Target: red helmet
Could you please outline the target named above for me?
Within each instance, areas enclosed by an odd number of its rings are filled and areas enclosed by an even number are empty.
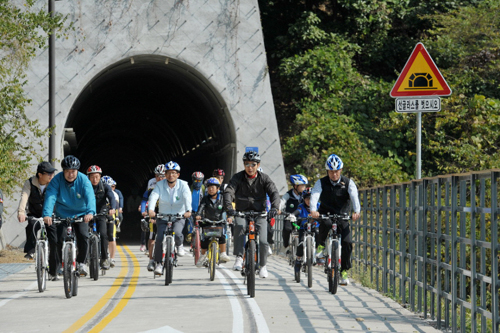
[[[99,166],[95,165],[91,165],[87,170],[87,175],[94,173],[97,173],[102,174],[102,170]]]
[[[201,172],[197,171],[192,174],[192,180],[195,181],[195,180],[202,181],[204,180],[204,174]]]
[[[215,169],[213,172],[213,176],[215,177],[220,176],[225,176],[225,173],[223,169]]]

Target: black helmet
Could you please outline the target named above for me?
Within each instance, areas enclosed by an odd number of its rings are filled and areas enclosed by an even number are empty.
[[[247,151],[243,156],[243,161],[250,161],[260,163],[261,161],[260,155],[257,152],[253,151]]]
[[[61,165],[62,169],[64,170],[73,169],[78,170],[80,167],[80,162],[77,158],[72,155],[68,155],[62,160]]]

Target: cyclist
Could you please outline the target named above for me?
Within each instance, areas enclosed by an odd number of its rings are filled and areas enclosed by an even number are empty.
[[[311,195],[311,188],[306,188],[302,193],[303,202],[298,206],[296,211],[292,213],[294,217],[302,218],[306,218],[310,215],[311,211],[310,207]],[[305,231],[303,227],[306,222],[305,220],[301,222],[301,227],[299,230],[299,244],[300,244],[297,248],[296,252],[297,260],[295,267],[295,269],[300,269],[303,253],[303,247],[304,231]],[[291,218],[290,224],[295,219]],[[316,205],[319,207],[319,204]]]
[[[88,222],[91,221],[96,212],[96,201],[92,185],[87,176],[77,170],[80,168],[80,161],[75,156],[69,155],[62,160],[61,165],[63,172],[56,175],[47,186],[46,191],[42,214],[44,221],[48,226],[52,226],[52,215],[55,211],[56,216],[61,218],[76,217],[83,217],[85,223],[75,223],[73,227],[77,240],[78,255],[76,259],[80,275],[85,276],[88,274],[88,269],[85,264],[88,245]],[[60,259],[62,257],[62,246],[66,229],[64,224],[57,225],[57,251]]]
[[[26,214],[28,224],[26,227],[26,242],[24,248],[25,258],[33,260],[35,251],[36,241],[35,233],[40,229],[40,225],[36,224],[32,218],[38,218],[42,217],[42,212],[45,193],[47,186],[54,176],[55,168],[48,162],[41,162],[37,167],[36,175],[26,180],[23,186],[20,203],[18,209],[18,220],[21,224],[26,221]],[[57,254],[57,236],[55,226],[46,227],[47,238],[49,242],[49,270],[50,280],[58,280],[57,273],[57,269],[60,264],[60,260]]]
[[[290,182],[293,187],[286,193],[282,196],[280,203],[280,210],[283,210],[288,213],[292,213],[296,211],[298,207],[303,201],[302,194],[306,187],[308,183],[308,179],[304,176],[300,174],[290,175]],[[291,222],[288,219],[284,221],[282,235],[283,244],[284,248],[288,250],[290,234],[292,230]]]
[[[147,190],[144,192],[140,208],[141,214],[144,216],[148,215],[147,203],[150,195],[157,183],[165,178],[165,165],[161,164],[154,169],[155,174],[155,178],[149,181]],[[150,260],[147,267],[148,271],[153,271],[155,268],[155,262],[153,258],[153,251],[155,242],[157,225],[154,223],[150,222],[149,227],[150,229],[148,234],[147,232],[148,246],[149,258]],[[158,204],[155,207],[155,212],[158,212]]]
[[[254,151],[248,151],[243,156],[244,170],[233,175],[224,193],[224,203],[228,216],[235,216],[236,212],[233,210],[232,203],[234,200],[236,211],[245,211],[266,212],[266,194],[270,195],[271,207],[268,213],[268,219],[274,218],[279,212],[279,195],[276,186],[269,176],[257,170],[260,165],[261,159],[259,154]],[[240,217],[236,217],[234,231],[234,253],[236,257],[235,263],[233,267],[234,270],[241,270],[243,262],[242,256],[244,248],[246,220]],[[265,279],[268,275],[266,266],[266,262],[268,250],[267,235],[267,218],[260,218],[255,221],[261,230],[259,238],[260,240],[260,266],[259,276]]]
[[[158,210],[160,214],[180,214],[186,219],[190,217],[192,208],[191,203],[192,196],[187,182],[179,179],[180,173],[180,167],[176,162],[170,161],[165,165],[166,171],[166,179],[157,183],[149,198],[148,204],[149,216],[154,218],[156,214],[154,208],[159,201]],[[184,238],[182,233],[185,223],[185,219],[180,219],[174,223],[173,228],[175,235],[175,243],[177,247],[177,256],[185,256],[185,251],[183,245]],[[154,257],[156,263],[155,274],[162,275],[163,268],[161,263],[162,259],[162,246],[155,246]],[[157,226],[156,244],[162,244],[163,236],[167,226],[167,221],[159,219],[155,222]]]
[[[101,182],[102,170],[98,165],[91,165],[87,171],[87,175],[92,184],[96,200],[96,212],[103,213],[113,216],[117,207],[114,194],[108,184]],[[110,268],[110,261],[108,258],[108,245],[109,241],[108,236],[108,220],[106,216],[95,216],[96,222],[96,227],[100,235],[101,241],[101,255],[100,264],[101,268],[106,270]]]
[[[197,211],[201,201],[206,193],[205,185],[203,184],[204,176],[202,172],[197,171],[192,174],[192,183],[190,187],[192,195],[192,206],[193,212]],[[186,241],[190,243],[192,238],[193,226],[192,217],[188,219],[188,223],[185,226],[184,234],[186,235]]]
[[[352,218],[355,222],[360,216],[360,206],[357,187],[353,180],[341,175],[343,164],[342,160],[336,154],[331,154],[327,159],[325,165],[327,171],[327,175],[316,182],[312,190],[311,199],[311,216],[316,219],[322,214],[340,214],[349,213],[351,209],[351,202],[353,211]],[[350,257],[352,250],[352,243],[349,222],[345,221],[341,227],[341,277],[339,283],[343,285],[349,284],[348,274],[347,272],[351,267]],[[318,241],[319,245],[324,246],[326,238],[332,225],[332,221],[327,220],[320,223]],[[318,201],[320,202],[319,208],[316,208]]]
[[[206,218],[213,221],[217,221],[223,219],[223,197],[219,190],[221,186],[218,179],[214,177],[207,179],[206,185],[208,194],[204,196],[196,213],[196,219],[199,220]],[[224,263],[228,262],[230,259],[226,252],[226,238],[224,234],[223,236],[219,238],[220,252],[220,261]],[[206,258],[206,254],[210,241],[208,238],[201,241],[201,255],[196,266],[201,267],[205,262]],[[208,226],[203,221],[200,225],[201,227]]]
[[[111,186],[112,191],[116,193],[117,194],[119,198],[119,202],[117,202],[117,212],[116,214],[118,218],[119,223],[118,221],[117,231],[119,234],[120,230],[120,226],[123,221],[123,214],[124,198],[122,192],[116,188],[117,184],[114,180]]]
[[[115,267],[115,255],[117,247],[116,246],[116,236],[117,230],[115,222],[117,218],[117,210],[115,210],[111,221],[113,222],[107,224],[108,247],[107,250],[109,250],[109,257],[110,267]],[[102,182],[107,185],[111,188],[115,181],[109,176],[103,176],[101,179]],[[114,197],[116,208],[119,204],[119,197],[117,193],[112,190],[110,191]]]

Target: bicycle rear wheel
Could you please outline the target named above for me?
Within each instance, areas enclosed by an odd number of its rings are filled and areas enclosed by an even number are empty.
[[[313,280],[312,278],[313,274],[312,267],[313,257],[314,253],[313,252],[312,239],[310,236],[306,238],[306,251],[307,259],[306,266],[308,282],[308,287],[311,288],[313,284]]]
[[[293,236],[293,232],[290,236],[289,241],[289,247],[287,257],[288,257],[289,265],[293,267],[294,267],[295,263],[294,257],[295,251],[295,239]]]
[[[173,273],[173,269],[172,248],[172,238],[168,237],[167,236],[166,242],[165,263],[164,268],[165,272],[165,285],[168,285],[167,286],[172,283]]]
[[[255,240],[249,240],[247,251],[246,260],[247,270],[247,288],[248,294],[251,298],[255,297],[255,263],[256,247]]]
[[[331,264],[329,272],[330,276],[331,283],[331,287],[329,291],[333,294],[336,294],[337,292],[340,274],[339,259],[340,252],[339,254],[339,245],[338,241],[337,241],[332,242],[331,260]]]
[[[73,283],[72,290],[72,296],[77,296],[78,292],[78,283],[79,277],[80,275],[78,271],[74,271],[72,275],[72,285]]]
[[[229,257],[230,255],[230,249],[232,242],[232,236],[229,225],[228,227],[227,225],[226,242],[226,253]]]
[[[195,265],[196,265],[199,259],[201,250],[200,231],[200,229],[196,227],[194,231],[193,244],[194,261]]]
[[[45,261],[46,261],[45,254],[45,244],[42,240],[42,242],[38,242],[36,246],[36,267],[38,287],[39,292],[41,292],[45,291],[46,287],[47,271],[46,272]]]
[[[73,294],[73,284],[74,280],[73,275],[73,261],[72,244],[67,244],[64,249],[63,256],[64,259],[63,264],[63,271],[64,289],[66,298],[71,298]]]
[[[210,256],[209,264],[210,280],[210,281],[214,281],[215,275],[216,264],[217,256],[217,244],[216,242],[212,242],[209,250],[211,252],[209,256]]]

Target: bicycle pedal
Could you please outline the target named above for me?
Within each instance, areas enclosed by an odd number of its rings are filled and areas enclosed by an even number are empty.
[[[246,276],[246,272],[243,270],[242,269],[241,274],[244,278]]]

